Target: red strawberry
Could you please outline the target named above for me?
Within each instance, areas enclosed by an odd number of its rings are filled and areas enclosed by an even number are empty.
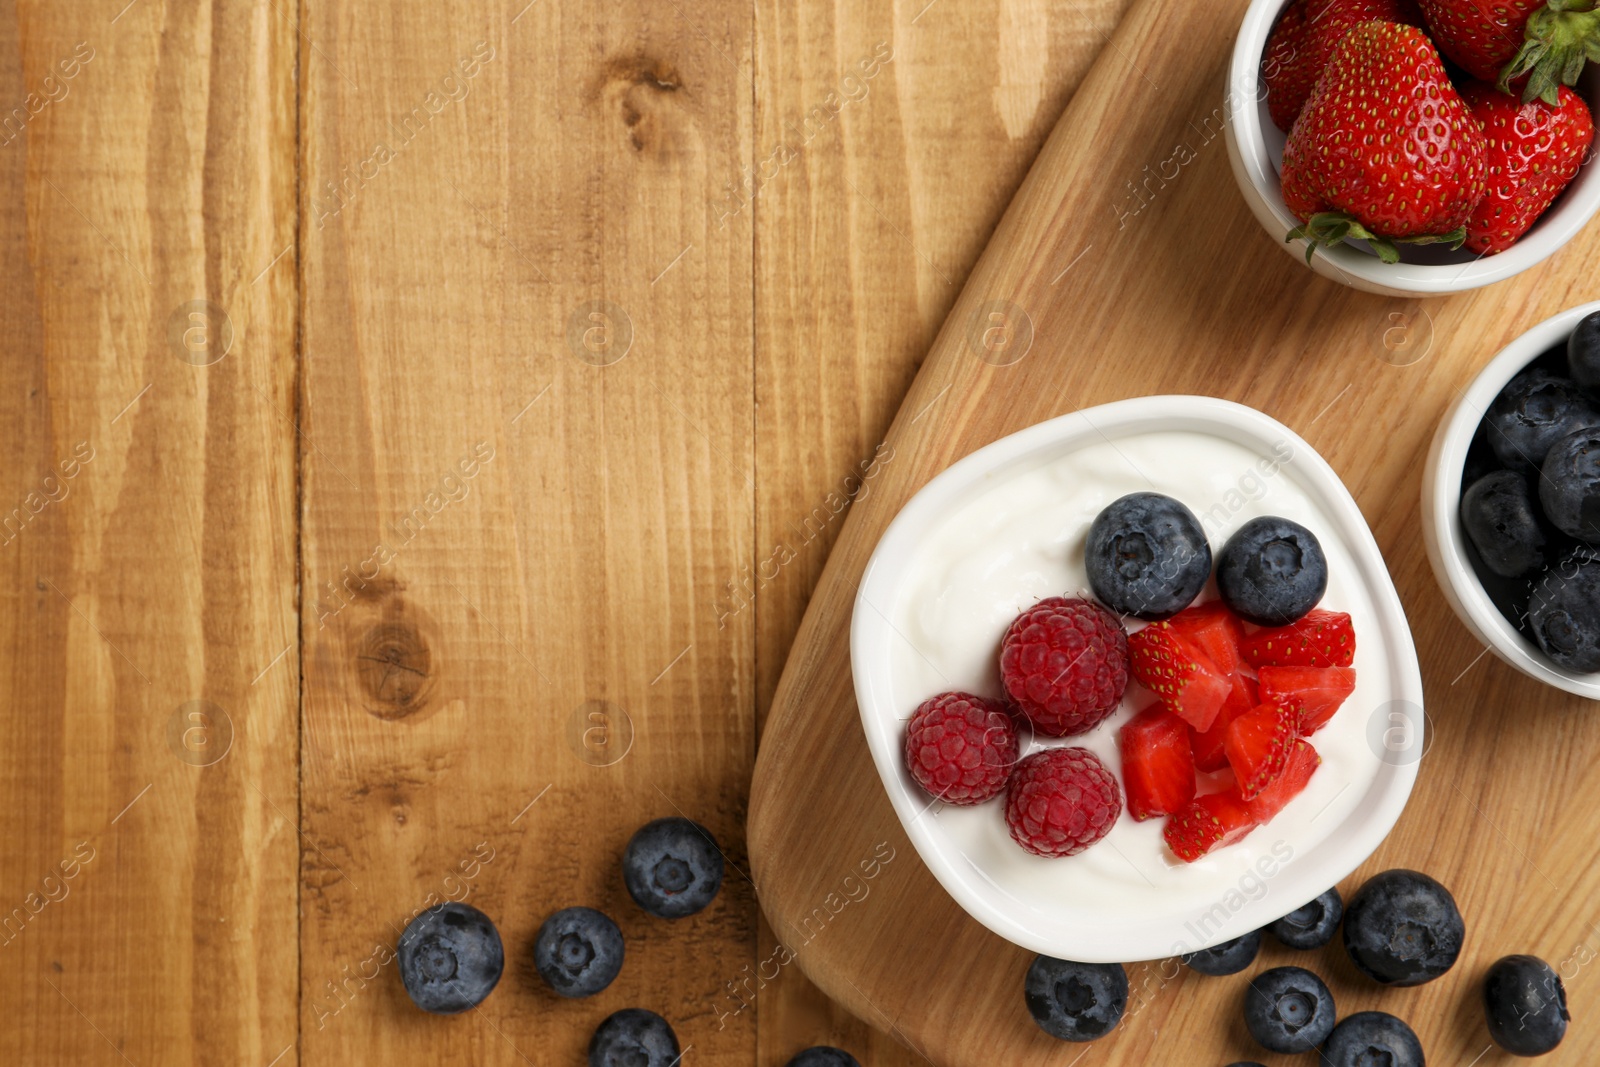
[[[1320,756],[1310,744],[1302,739],[1293,744],[1283,772],[1246,805],[1257,824],[1264,824],[1275,816],[1296,796],[1303,791],[1321,762]]]
[[[1282,773],[1297,736],[1298,718],[1294,712],[1271,704],[1263,704],[1230,723],[1225,739],[1225,753],[1237,780],[1239,796],[1243,801],[1253,798]]]
[[[1240,647],[1245,661],[1253,667],[1274,666],[1351,666],[1355,650],[1355,636],[1350,615],[1315,609],[1299,620],[1284,627],[1263,629],[1246,637]]]
[[[1192,731],[1191,745],[1197,769],[1208,772],[1220,770],[1228,766],[1224,747],[1227,729],[1234,719],[1254,709],[1260,703],[1255,682],[1240,671],[1234,675],[1231,689],[1210,728],[1202,732]]]
[[[1442,52],[1478,79],[1498,83],[1503,91],[1509,91],[1512,82],[1528,77],[1522,94],[1525,101],[1541,98],[1554,107],[1559,104],[1554,92],[1558,84],[1574,86],[1587,58],[1600,58],[1600,14],[1591,0],[1455,0],[1419,0],[1434,40]]]
[[[1400,261],[1396,243],[1447,243],[1459,248],[1465,239],[1465,224],[1485,191],[1487,148],[1484,132],[1453,87],[1436,49],[1421,29],[1388,22],[1365,22],[1350,31],[1336,48],[1286,142],[1281,188],[1286,206],[1303,223],[1286,238],[1306,240],[1308,262],[1317,247],[1337,245],[1349,237],[1365,240],[1386,264]]]
[[[1298,719],[1298,731],[1301,737],[1310,736],[1327,722],[1354,690],[1356,682],[1356,670],[1346,667],[1277,667],[1267,666],[1260,669],[1260,700],[1294,711]]]
[[[1350,29],[1365,21],[1380,20],[1421,26],[1423,20],[1413,0],[1296,0],[1285,9],[1270,38],[1263,59],[1263,78],[1266,84],[1268,109],[1275,124],[1284,132],[1289,132],[1333,51]]]
[[[1558,86],[1559,107],[1536,98],[1525,104],[1487,84],[1477,82],[1466,85],[1461,92],[1488,137],[1488,190],[1467,224],[1467,248],[1480,254],[1494,254],[1509,248],[1531,227],[1576,175],[1594,141],[1594,121],[1584,100],[1566,86]]]
[[[1157,622],[1128,637],[1132,674],[1136,680],[1157,695],[1163,707],[1201,732],[1210,727],[1229,692],[1230,682],[1195,643],[1167,622]]]
[[[1230,791],[1201,796],[1169,818],[1162,834],[1168,846],[1183,862],[1193,862],[1216,848],[1232,844],[1246,836],[1257,824],[1247,804]]]
[[[1167,620],[1173,628],[1196,643],[1223,675],[1232,675],[1241,664],[1239,647],[1244,635],[1242,622],[1219,600],[1207,604],[1188,608]]]
[[[1120,729],[1119,736],[1123,779],[1128,811],[1137,821],[1175,812],[1192,800],[1196,789],[1195,765],[1191,749],[1189,728],[1185,722],[1156,704],[1138,714]]]

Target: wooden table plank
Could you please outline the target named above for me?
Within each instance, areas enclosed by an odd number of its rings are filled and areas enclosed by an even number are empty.
[[[742,847],[745,789],[753,759],[752,618],[719,627],[714,591],[752,547],[751,232],[748,214],[718,226],[711,192],[750,165],[752,28],[748,5],[360,2],[314,9],[305,66],[305,699],[302,1055],[307,1063],[578,1062],[596,1023],[621,1006],[649,1006],[669,1018],[698,1063],[750,1063],[754,1030],[717,1024],[721,987],[754,961],[757,914]],[[374,956],[429,899],[464,894],[498,921],[511,969],[481,1012],[449,1021],[412,1010],[391,966]],[[676,923],[648,918],[624,894],[617,862],[625,841],[643,821],[683,812],[712,828],[731,858],[725,891],[709,911]],[[613,914],[628,938],[627,964],[615,985],[588,1001],[558,1001],[530,970],[531,938],[548,912],[579,903]]]
[[[1071,94],[1126,6],[1125,0],[1042,3],[991,0],[957,3],[918,1],[861,8],[813,2],[759,4],[755,159],[764,164],[726,205],[756,216],[757,529],[755,558],[722,588],[724,613],[756,615],[757,715],[764,718],[801,616],[851,502],[869,497],[879,473],[895,460],[883,443],[891,416],[1003,210]],[[749,1003],[760,1021],[760,1063],[782,1063],[798,1049],[821,1042],[851,1049],[867,1064],[912,1063],[920,1058],[883,1033],[888,1021],[867,1013],[874,1029],[828,1001],[800,973],[810,954],[792,933],[779,939],[763,924],[761,986],[729,991],[730,1006]],[[777,966],[793,950],[799,966]]]
[[[0,805],[9,813],[6,849],[0,850],[0,996],[14,1020],[0,1030],[0,1063],[267,1063],[296,1038],[296,702],[293,260],[273,262],[294,240],[294,15],[263,0],[216,6],[148,0],[138,5],[7,3],[0,7],[0,269],[8,297],[0,306],[0,418],[9,429],[0,473],[0,637],[7,691],[0,723]]]
[[[956,458],[1010,431],[1077,408],[1136,394],[1197,391],[1260,406],[1306,436],[1342,475],[1374,527],[1415,630],[1436,735],[1406,816],[1358,877],[1396,864],[1429,870],[1454,890],[1468,921],[1467,953],[1448,978],[1418,989],[1384,992],[1358,978],[1336,949],[1313,957],[1269,949],[1261,965],[1309,961],[1327,976],[1344,1012],[1380,1007],[1404,1016],[1419,1030],[1431,1061],[1471,1063],[1491,1048],[1475,998],[1485,966],[1503,953],[1533,952],[1562,967],[1575,1020],[1594,1010],[1595,917],[1584,904],[1600,886],[1593,850],[1580,845],[1600,789],[1588,769],[1600,748],[1600,728],[1581,702],[1540,686],[1481,653],[1447,609],[1424,559],[1417,517],[1422,460],[1435,425],[1460,386],[1507,340],[1553,312],[1594,298],[1594,227],[1542,267],[1485,291],[1426,303],[1378,299],[1319,280],[1272,247],[1234,189],[1221,138],[1203,131],[1222,95],[1222,70],[1244,0],[1203,8],[1154,4],[1133,10],[1065,113],[933,346],[888,438],[896,457],[845,524],[800,631],[764,731],[752,801],[749,845],[765,910],[778,928],[801,924],[856,859],[884,839],[903,857],[874,882],[869,903],[841,910],[802,964],[823,989],[862,1017],[895,1023],[902,1036],[939,1064],[1056,1063],[1069,1053],[1032,1025],[1019,992],[1029,954],[990,935],[962,913],[914,857],[882,790],[860,731],[849,680],[847,638],[854,584],[878,535],[909,495]],[[1144,964],[1131,968],[1137,1007],[1122,1032],[1091,1048],[1096,1063],[1219,1062],[1258,1057],[1237,1018],[1243,977],[1215,981]],[[1034,345],[1020,363],[992,367],[968,343],[969,327],[994,299],[1009,300],[1031,318]],[[1551,1063],[1592,1062],[1600,1037],[1578,1024]],[[1177,143],[1190,144],[1189,161],[1134,201],[1126,186],[1174,157]],[[817,789],[814,768],[825,767],[836,789]]]

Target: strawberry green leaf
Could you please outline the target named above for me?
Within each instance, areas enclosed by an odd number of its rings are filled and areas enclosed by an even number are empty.
[[[1383,263],[1398,264],[1401,259],[1393,241],[1370,231],[1351,215],[1341,212],[1321,212],[1312,216],[1303,225],[1291,230],[1285,241],[1303,240],[1307,242],[1306,259],[1310,263],[1317,248],[1336,246],[1347,239],[1364,240]],[[1423,243],[1423,239],[1408,239],[1408,243]],[[1462,242],[1466,239],[1464,229],[1459,237]]]
[[[1400,243],[1416,245],[1448,244],[1451,250],[1456,250],[1462,247],[1467,237],[1467,228],[1463,226],[1455,230],[1444,234],[1434,235],[1420,235],[1395,239]]]
[[[1558,85],[1575,86],[1587,59],[1600,60],[1600,11],[1595,10],[1595,0],[1549,0],[1546,6],[1536,11],[1527,22],[1524,42],[1518,53],[1502,71],[1498,85],[1503,91],[1512,92],[1511,83],[1525,74],[1528,78],[1522,96],[1524,103],[1540,98],[1552,106],[1559,106]]]

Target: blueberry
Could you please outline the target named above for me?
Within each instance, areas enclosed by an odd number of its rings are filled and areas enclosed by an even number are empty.
[[[1552,445],[1559,440],[1587,427],[1600,426],[1600,413],[1571,380],[1560,378],[1538,369],[1529,369],[1517,374],[1491,404],[1485,418],[1490,446],[1505,468],[1532,472],[1539,469]]]
[[[690,819],[673,817],[655,820],[640,828],[629,841],[623,856],[623,875],[628,892],[644,911],[660,917],[676,919],[697,913],[709,905],[720,890],[724,872],[723,856],[710,832]]]
[[[1505,1050],[1517,1056],[1538,1056],[1550,1052],[1562,1042],[1570,1018],[1563,985],[1557,973],[1543,960],[1527,955],[1511,955],[1498,960],[1486,974],[1483,987],[1484,1007],[1490,1036]]]
[[[1527,478],[1519,472],[1502,470],[1491,473],[1472,483],[1461,496],[1460,511],[1462,524],[1484,564],[1497,575],[1508,578],[1523,575],[1543,565],[1546,541]]]
[[[631,1008],[618,1011],[602,1021],[593,1034],[588,1049],[588,1067],[673,1067],[680,1058],[679,1044],[671,1027],[661,1016],[644,1009]]]
[[[1535,642],[1556,666],[1579,673],[1600,672],[1600,559],[1590,550],[1581,549],[1548,569],[1533,588],[1528,611],[1528,621]]]
[[[1287,914],[1272,924],[1270,929],[1275,938],[1283,945],[1292,949],[1307,950],[1321,947],[1331,941],[1339,926],[1343,915],[1342,898],[1336,888],[1331,888],[1317,898]]]
[[[464,903],[448,902],[428,909],[413,919],[400,937],[397,954],[400,975],[410,999],[422,1010],[437,1014],[454,1014],[476,1006],[488,996],[500,979],[504,964],[503,944],[492,921],[480,910]]]
[[[1261,973],[1251,980],[1245,996],[1244,1015],[1246,1027],[1256,1041],[1270,1051],[1288,1054],[1308,1051],[1323,1041],[1334,1027],[1336,1012],[1333,996],[1321,979],[1306,969],[1291,966],[1274,968]]]
[[[841,1049],[829,1046],[817,1046],[801,1051],[788,1062],[787,1067],[861,1067],[856,1058]]]
[[[1093,1041],[1112,1031],[1121,1019],[1127,1004],[1128,984],[1125,969],[1119,964],[1088,964],[1062,960],[1040,955],[1032,963],[1025,979],[1025,999],[1029,1012],[1044,1031],[1059,1039],[1077,1042]]]
[[[1367,1011],[1349,1015],[1335,1027],[1321,1050],[1321,1067],[1425,1067],[1425,1059],[1421,1045],[1412,1029],[1400,1019],[1383,1012]]]
[[[1582,319],[1569,339],[1567,351],[1568,368],[1572,378],[1581,387],[1588,390],[1600,390],[1600,312],[1595,312]]]
[[[1200,974],[1219,977],[1238,973],[1250,965],[1258,954],[1262,939],[1262,931],[1256,930],[1208,949],[1181,956],[1181,962]]]
[[[603,990],[616,978],[623,964],[625,948],[622,935],[616,924],[601,912],[585,907],[570,907],[553,913],[541,926],[534,945],[534,961],[537,971],[558,995],[573,998],[588,997]]]
[[[1225,544],[1219,556],[1217,570],[1218,592],[1225,603],[1237,614],[1259,625],[1271,627],[1286,625],[1307,614],[1321,599],[1328,584],[1328,567],[1319,541],[1306,527],[1280,517],[1259,517],[1244,524]]]
[[[1553,444],[1545,460],[1539,481],[1539,496],[1545,514],[1554,525],[1569,536],[1588,542],[1600,542],[1600,429],[1578,431]]]
[[[1168,618],[1189,605],[1200,593],[1211,573],[1212,555],[1204,530],[1192,511],[1181,502],[1161,494],[1142,492],[1123,496],[1101,511],[1090,526],[1086,547],[1086,569],[1091,590],[1098,599],[1117,613],[1151,621]]]
[[[1443,975],[1453,966],[1461,950],[1465,927],[1452,895],[1446,888],[1426,874],[1395,868],[1372,877],[1357,891],[1346,908],[1343,926],[1343,944],[1358,970],[1385,985],[1411,986],[1425,983]]]

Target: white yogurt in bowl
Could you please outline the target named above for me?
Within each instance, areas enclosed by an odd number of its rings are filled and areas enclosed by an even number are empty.
[[[989,445],[940,474],[910,501],[884,534],[863,576],[852,620],[852,665],[858,704],[877,768],[913,844],[947,892],[991,931],[1034,951],[1087,963],[1163,958],[1208,947],[1265,925],[1323,892],[1368,857],[1395,823],[1410,792],[1425,743],[1420,674],[1409,627],[1370,530],[1336,473],[1295,433],[1258,411],[1209,397],[1167,396],[1124,401],[1054,419]],[[1138,823],[1125,811],[1107,837],[1076,857],[1043,859],[1025,852],[1009,836],[1000,799],[969,808],[932,803],[904,770],[904,724],[921,701],[952,689],[999,697],[998,649],[1001,636],[1019,611],[1048,596],[1089,596],[1083,546],[1090,522],[1110,502],[1135,490],[1160,492],[1182,501],[1200,518],[1215,552],[1242,523],[1261,515],[1285,516],[1313,530],[1323,545],[1331,575],[1322,606],[1351,614],[1356,634],[1357,690],[1312,741],[1323,761],[1304,792],[1241,842],[1184,865],[1164,847],[1162,817]],[[1116,731],[1155,698],[1132,683],[1118,711],[1087,735],[1035,740],[1025,750],[1066,745],[1091,748],[1121,780]]]

